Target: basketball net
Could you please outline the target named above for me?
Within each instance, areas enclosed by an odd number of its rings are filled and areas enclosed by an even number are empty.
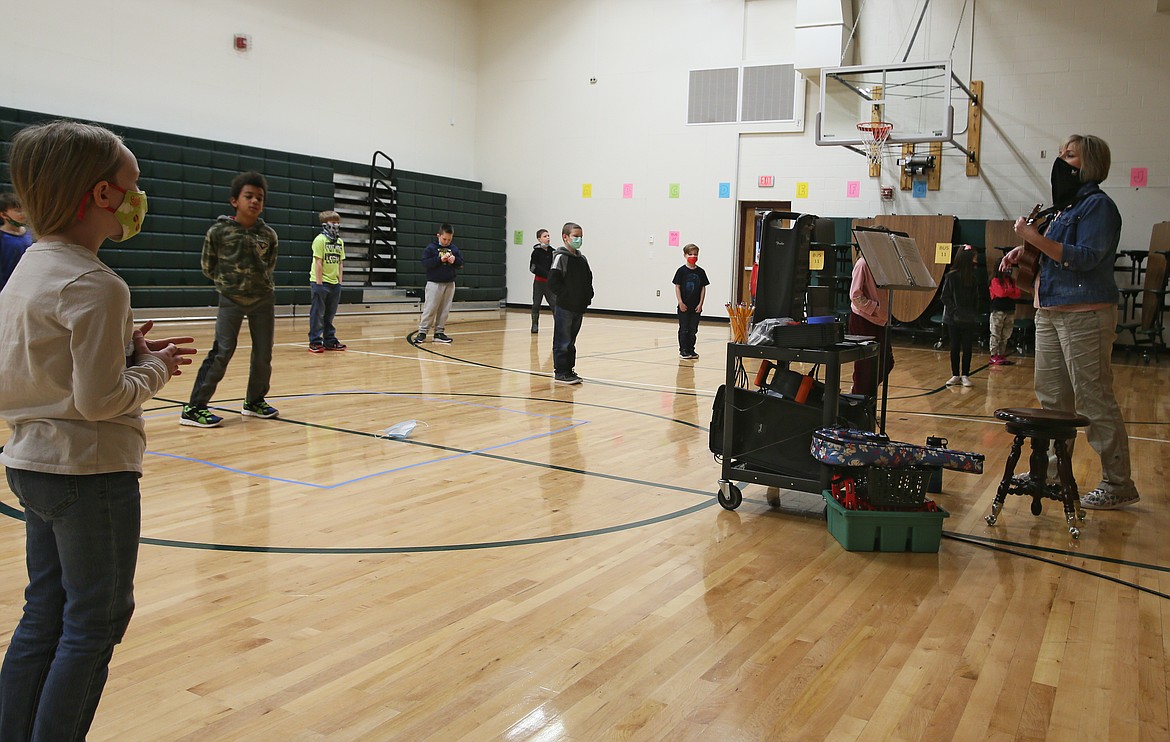
[[[857,128],[861,135],[866,151],[867,158],[871,166],[880,166],[885,144],[893,128],[891,123],[879,121],[859,122]]]

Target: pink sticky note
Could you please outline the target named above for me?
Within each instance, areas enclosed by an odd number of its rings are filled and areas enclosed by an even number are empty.
[[[855,199],[860,197],[860,181],[847,181],[847,198]]]
[[[623,198],[628,199],[633,197],[633,183],[624,183],[623,186]]]
[[[1130,179],[1130,187],[1139,188],[1146,187],[1148,182],[1148,169],[1144,167],[1131,168]]]
[[[680,244],[680,231],[669,231],[668,245],[674,247],[678,247]]]

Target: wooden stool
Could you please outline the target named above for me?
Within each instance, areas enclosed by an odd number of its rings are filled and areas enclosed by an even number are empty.
[[[994,413],[997,418],[1005,421],[1007,431],[1015,436],[1002,478],[989,515],[984,518],[988,524],[994,526],[1007,495],[1012,494],[1032,497],[1031,512],[1035,515],[1041,514],[1043,497],[1062,502],[1070,534],[1074,539],[1079,537],[1078,519],[1083,522],[1085,515],[1080,503],[1078,490],[1072,469],[1069,442],[1075,439],[1078,428],[1089,426],[1090,420],[1083,415],[1052,410],[1028,408],[1001,408]],[[1029,472],[1026,478],[1013,476],[1024,442],[1029,437],[1032,441],[1032,452],[1029,459]],[[1056,454],[1059,483],[1047,483],[1050,441]]]

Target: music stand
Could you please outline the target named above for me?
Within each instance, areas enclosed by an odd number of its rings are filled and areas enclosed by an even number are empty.
[[[915,240],[907,234],[879,228],[855,227],[853,231],[855,239],[879,289],[887,290],[887,320],[883,341],[879,346],[878,378],[882,386],[880,426],[879,431],[885,434],[886,408],[888,397],[888,387],[885,377],[885,369],[892,317],[892,299],[894,290],[935,291],[937,285],[924,262]]]

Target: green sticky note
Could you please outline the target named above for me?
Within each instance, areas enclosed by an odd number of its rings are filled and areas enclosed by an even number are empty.
[[[524,234],[523,230],[514,230],[514,245],[524,245]]]
[[[679,198],[680,190],[680,183],[671,183],[669,186],[669,198],[675,199]]]

